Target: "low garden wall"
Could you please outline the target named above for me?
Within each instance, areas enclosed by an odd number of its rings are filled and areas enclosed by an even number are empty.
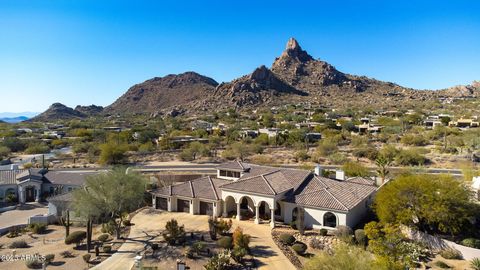
[[[437,252],[443,249],[448,248],[453,248],[459,251],[462,255],[465,260],[470,260],[474,258],[480,258],[480,249],[477,249],[460,245],[451,241],[446,240],[436,236],[430,235],[426,233],[414,230],[410,228],[406,227],[402,227],[402,232],[409,238],[416,241],[420,242],[424,244],[433,251]]]
[[[32,216],[28,218],[28,224],[36,223],[47,224],[51,224],[56,222],[57,221],[57,217],[53,214],[50,214],[46,215],[38,215]]]

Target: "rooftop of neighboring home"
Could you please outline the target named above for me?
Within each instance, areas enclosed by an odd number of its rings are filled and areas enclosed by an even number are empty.
[[[47,183],[59,185],[63,185],[80,186],[84,183],[87,176],[96,174],[99,172],[72,171],[57,171],[45,169],[32,168],[30,169],[0,170],[0,185],[13,185],[29,179],[32,180],[42,181],[43,183]]]

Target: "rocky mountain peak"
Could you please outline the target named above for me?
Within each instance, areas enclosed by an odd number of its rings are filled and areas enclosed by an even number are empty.
[[[313,60],[313,57],[309,55],[306,51],[303,50],[296,39],[292,37],[288,41],[285,49],[279,59],[290,59],[295,60],[301,62],[307,62]]]

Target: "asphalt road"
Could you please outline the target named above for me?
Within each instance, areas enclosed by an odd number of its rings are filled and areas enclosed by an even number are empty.
[[[218,164],[202,164],[180,165],[170,165],[142,166],[131,166],[132,170],[143,172],[157,172],[168,171],[191,172],[214,173],[217,171],[215,169]],[[462,176],[462,170],[460,169],[427,168],[412,168],[424,173],[431,174],[451,174],[455,176]],[[89,171],[108,170],[110,168],[105,167],[96,169],[88,168],[62,169],[56,169],[62,171],[72,171],[76,170]],[[328,170],[334,170],[342,167],[338,165],[325,165],[321,168]],[[390,167],[389,170],[393,172],[401,170],[406,169],[406,167]],[[289,165],[282,165],[282,167],[293,168],[298,168],[298,165]],[[371,167],[370,170],[375,172],[376,168],[375,167]]]

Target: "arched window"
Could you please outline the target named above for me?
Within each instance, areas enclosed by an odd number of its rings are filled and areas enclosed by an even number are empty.
[[[335,228],[337,225],[337,220],[336,216],[332,213],[330,212],[328,212],[324,214],[323,220],[323,224],[324,226],[329,227]]]

